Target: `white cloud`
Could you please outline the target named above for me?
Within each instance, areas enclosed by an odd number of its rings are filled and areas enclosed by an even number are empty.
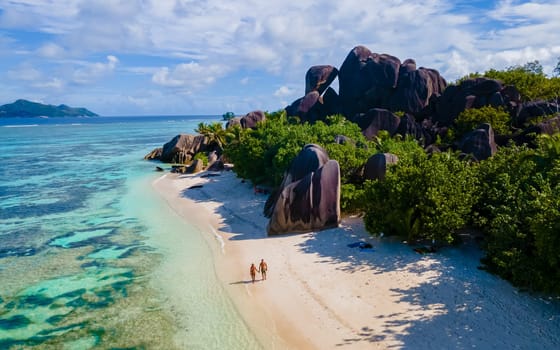
[[[61,79],[57,78],[53,78],[49,80],[42,82],[36,82],[32,84],[32,86],[37,88],[44,89],[59,89],[63,88],[65,84],[64,83]]]
[[[65,54],[65,50],[60,45],[50,42],[46,43],[37,49],[37,54],[43,57],[48,58],[63,58]]]
[[[79,84],[87,84],[92,82],[112,72],[116,67],[119,61],[118,58],[110,54],[107,58],[107,62],[101,62],[91,63],[89,62],[83,63],[83,67],[77,69],[73,72],[72,77],[72,82]]]
[[[205,87],[225,81],[246,84],[245,75],[249,72],[252,81],[242,91],[247,91],[256,83],[282,87],[273,92],[276,97],[299,97],[297,92],[303,91],[305,73],[310,66],[322,64],[340,65],[353,47],[362,44],[375,52],[392,54],[402,59],[415,58],[419,66],[437,68],[447,80],[453,80],[467,73],[525,63],[538,59],[546,69],[554,67],[560,54],[558,47],[560,0],[540,1],[505,0],[479,6],[479,2],[452,2],[440,0],[365,2],[361,0],[249,0],[233,2],[221,0],[116,0],[94,1],[72,0],[0,0],[0,56],[14,57],[14,52],[18,52],[17,62],[29,60],[37,71],[19,72],[30,82],[34,81],[33,74],[40,75],[40,80],[56,85],[55,76],[61,89],[73,82],[82,86],[100,82],[111,74],[127,74],[135,79],[151,79],[153,88],[170,88],[175,93],[199,93]],[[17,34],[19,29],[42,33],[41,40],[27,42]],[[102,57],[109,53],[115,54],[103,62],[89,62],[92,57]],[[14,71],[18,69],[0,62],[0,71]],[[170,95],[169,90],[162,90],[161,103]],[[237,100],[250,97],[236,96]]]
[[[215,64],[206,66],[200,64],[196,62],[177,64],[173,69],[166,67],[160,68],[152,77],[152,82],[159,85],[167,87],[180,87],[185,88],[189,91],[206,87],[214,83],[219,78],[225,75],[228,71],[227,66]]]
[[[296,93],[295,89],[293,89],[287,86],[282,86],[276,90],[273,95],[276,97],[284,98],[287,97],[294,96],[297,94]]]
[[[29,63],[22,63],[17,67],[8,71],[7,74],[8,78],[13,80],[28,81],[36,81],[42,78],[41,72],[34,67]]]

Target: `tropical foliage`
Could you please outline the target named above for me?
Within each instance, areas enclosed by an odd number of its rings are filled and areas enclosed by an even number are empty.
[[[455,232],[466,226],[469,220],[472,207],[476,200],[477,181],[475,167],[469,163],[461,160],[453,153],[436,153],[430,156],[423,152],[414,152],[411,157],[401,158],[397,164],[391,167],[384,180],[368,181],[365,186],[364,198],[367,204],[364,219],[366,227],[370,232],[392,235],[398,235],[409,241],[428,240],[450,243],[456,239]]]
[[[511,120],[510,115],[501,108],[495,108],[491,106],[486,106],[476,109],[467,109],[459,114],[459,115],[455,121],[455,127],[456,133],[454,134],[458,137],[474,129],[483,123],[487,123],[491,125],[494,132],[500,135],[511,135],[510,122]]]
[[[293,159],[300,151],[305,144],[315,143],[325,148],[328,152],[331,158],[339,161],[343,183],[349,182],[367,159],[369,155],[375,152],[375,148],[370,148],[359,127],[340,116],[334,116],[328,119],[326,123],[318,122],[312,125],[307,123],[302,124],[294,123],[282,112],[267,115],[266,121],[260,123],[256,129],[237,129],[237,139],[231,141],[225,152],[226,157],[235,164],[235,169],[239,176],[250,180],[256,184],[263,184],[275,187],[281,183],[284,174]],[[334,142],[337,135],[345,135],[349,141],[341,144]]]
[[[499,70],[491,69],[481,74],[477,73],[471,74],[467,77],[478,77],[482,76],[499,80],[508,85],[514,85],[519,91],[523,101],[558,99],[560,94],[560,77],[557,72],[560,72],[560,60],[554,72],[557,76],[549,77],[544,74],[542,65],[537,61],[533,61],[521,66],[520,65],[512,66],[504,70]]]
[[[487,269],[522,287],[560,294],[560,136],[537,137],[536,147],[512,145],[501,147],[496,156],[477,163],[470,162],[451,152],[427,154],[414,140],[381,132],[373,141],[366,140],[356,125],[339,116],[330,117],[326,122],[302,123],[295,117],[287,117],[283,111],[271,114],[254,129],[242,129],[238,126],[225,130],[218,126],[200,125],[199,130],[223,148],[224,154],[234,165],[238,175],[255,183],[277,187],[290,163],[305,144],[315,142],[327,150],[331,159],[338,159],[341,170],[341,207],[344,213],[363,213],[366,227],[373,234],[397,235],[408,241],[431,240],[441,243],[456,243],[460,231],[467,228],[477,230],[483,234],[486,255],[483,261]],[[504,71],[490,70],[483,75],[517,86],[524,99],[549,98],[560,91],[559,78],[545,76],[537,61],[524,66],[508,68]],[[489,122],[498,134],[506,135],[510,133],[509,116],[503,110],[487,107],[463,112],[441,142],[449,144],[457,137],[484,122]],[[400,160],[397,164],[389,167],[384,180],[362,182],[362,171],[367,159],[378,152],[396,154]]]

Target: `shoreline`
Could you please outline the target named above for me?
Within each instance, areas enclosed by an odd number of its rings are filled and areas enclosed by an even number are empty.
[[[250,184],[242,182],[233,172],[203,173],[193,175],[166,174],[151,184],[156,191],[179,216],[200,230],[212,250],[216,274],[244,321],[265,349],[310,349],[345,348],[351,349],[424,348],[509,347],[529,348],[537,341],[543,349],[560,346],[560,308],[558,302],[519,293],[506,282],[477,268],[479,252],[471,246],[444,249],[436,254],[418,255],[411,247],[389,239],[372,237],[366,232],[360,219],[344,219],[340,227],[318,232],[266,237],[266,220],[261,211],[267,196],[254,193]],[[251,283],[248,270],[250,263],[258,264],[262,257],[269,265],[268,280]],[[371,243],[374,249],[351,248],[347,245],[361,241]]]

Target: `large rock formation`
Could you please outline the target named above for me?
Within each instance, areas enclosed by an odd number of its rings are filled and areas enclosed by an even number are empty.
[[[267,233],[271,235],[294,232],[308,232],[337,226],[340,221],[340,171],[338,162],[328,159],[326,151],[317,145],[310,144],[305,146],[292,163],[284,178],[279,190],[271,195],[265,206],[265,215],[271,218],[267,227]]]
[[[433,121],[441,126],[450,126],[461,112],[467,109],[474,108],[480,108],[485,106],[502,107],[514,117],[517,113],[521,105],[520,96],[516,89],[511,86],[503,86],[501,82],[493,79],[483,78],[465,79],[458,85],[447,87],[440,98],[436,100],[435,113],[432,117]]]
[[[170,141],[164,144],[159,160],[166,163],[188,164],[193,160],[196,153],[201,152],[208,151],[208,146],[206,137],[202,135],[197,135],[179,134]]]
[[[471,155],[478,161],[487,159],[494,155],[497,151],[497,146],[494,139],[494,132],[490,124],[484,123],[472,131],[464,135],[458,146],[462,153]]]
[[[235,126],[233,125],[238,125],[244,128],[249,128],[254,129],[258,123],[265,120],[266,116],[264,112],[260,110],[252,111],[241,117],[236,117],[229,119],[226,125],[226,129]]]
[[[372,140],[376,136],[380,130],[384,130],[388,132],[390,136],[393,136],[397,131],[400,122],[400,118],[388,110],[378,108],[374,108],[365,113],[361,113],[355,116],[353,120],[361,129],[363,134],[368,140]]]
[[[418,113],[428,106],[433,97],[441,94],[446,86],[446,82],[435,69],[416,68],[415,60],[407,59],[403,63],[396,57],[390,55],[373,53],[364,46],[357,46],[350,52],[341,66],[339,74],[340,98],[342,105],[342,111],[347,118],[352,118],[359,113],[364,113],[373,108],[379,108],[388,109],[394,112],[398,111],[414,113]]]
[[[372,156],[368,159],[364,168],[364,180],[383,180],[385,177],[387,171],[388,165],[396,164],[398,162],[398,158],[396,155],[389,153],[379,153]]]
[[[338,75],[338,71],[335,67],[328,65],[312,66],[307,72],[305,78],[305,93],[307,96],[308,92],[317,91],[321,96]]]

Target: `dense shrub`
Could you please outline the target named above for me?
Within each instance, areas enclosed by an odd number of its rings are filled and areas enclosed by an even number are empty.
[[[545,100],[558,99],[560,90],[560,76],[548,77],[544,74],[542,65],[537,61],[529,62],[522,66],[518,65],[509,67],[504,70],[499,70],[491,69],[482,74],[476,73],[468,75],[471,77],[477,77],[482,76],[502,81],[505,85],[514,85],[520,93],[523,101],[528,101],[540,99]]]
[[[560,159],[560,137],[542,137],[538,140],[539,148],[535,150],[512,145],[503,148],[492,158],[481,162],[479,175],[481,182],[481,194],[479,202],[475,206],[476,218],[475,223],[486,235],[484,250],[488,253],[484,260],[490,270],[511,281],[516,285],[532,289],[560,293]]]
[[[495,133],[501,135],[511,135],[510,126],[511,122],[510,115],[501,108],[496,108],[489,106],[485,106],[477,109],[467,109],[460,113],[455,122],[456,135],[460,136],[474,129],[483,123],[487,123],[491,125]]]
[[[395,165],[391,167],[383,181],[367,181],[365,187],[364,198],[366,209],[364,220],[369,232],[396,235],[410,241],[427,239],[451,243],[455,238],[455,232],[466,225],[469,220],[472,207],[476,200],[477,180],[475,176],[475,167],[468,163],[460,160],[453,153],[436,153],[430,156],[422,152],[413,152],[411,157],[404,157]]]
[[[312,125],[307,123],[301,124],[292,122],[281,112],[269,116],[253,130],[249,129],[245,130],[236,129],[236,137],[231,139],[225,151],[226,157],[235,164],[235,169],[239,176],[246,178],[257,184],[264,184],[275,187],[281,183],[283,176],[289,165],[305,144],[315,143],[325,148],[330,158],[339,161],[341,172],[341,181],[345,183],[350,182],[370,155],[375,151],[375,147],[370,147],[358,126],[339,116],[328,118],[326,123],[320,121]],[[333,143],[337,135],[345,135],[350,141],[343,144]]]

